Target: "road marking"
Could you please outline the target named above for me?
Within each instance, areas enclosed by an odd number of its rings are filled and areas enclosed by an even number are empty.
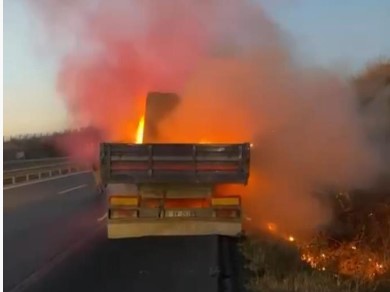
[[[52,177],[40,180],[32,181],[24,183],[17,184],[4,187],[3,188],[4,191],[7,190],[31,185],[45,182],[58,179],[66,178],[71,176],[83,174],[87,173],[91,173],[91,171],[80,171],[82,172],[77,172],[59,176]]]
[[[87,187],[87,184],[83,184],[81,185],[67,189],[63,190],[57,193],[59,194],[63,194],[71,192],[75,190],[81,189],[82,188]]]
[[[54,268],[60,264],[72,254],[76,252],[90,241],[92,241],[99,233],[103,229],[103,225],[99,224],[91,232],[86,234],[86,236],[77,241],[73,244],[71,244],[69,248],[62,251],[55,256],[44,264],[22,281],[11,289],[9,292],[16,292],[25,291],[27,288],[41,279],[46,275]]]
[[[97,217],[97,222],[100,222],[106,219],[108,214],[106,212],[104,215],[98,218]]]

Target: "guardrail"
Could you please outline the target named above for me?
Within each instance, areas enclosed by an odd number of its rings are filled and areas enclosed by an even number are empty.
[[[21,169],[29,167],[59,163],[66,162],[68,161],[68,157],[58,157],[60,158],[55,158],[35,159],[18,160],[8,161],[4,161],[3,164],[3,171],[17,169]]]
[[[37,180],[63,175],[76,172],[88,170],[89,169],[87,166],[72,162],[64,162],[62,163],[55,163],[51,164],[19,169],[4,171],[3,176],[3,186],[17,184]]]

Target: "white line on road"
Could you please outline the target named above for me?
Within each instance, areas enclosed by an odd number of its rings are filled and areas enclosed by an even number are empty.
[[[104,214],[104,215],[98,218],[97,217],[97,222],[100,222],[106,219],[107,217],[107,213]]]
[[[63,190],[57,193],[59,194],[63,194],[71,192],[75,190],[81,189],[82,188],[87,187],[87,184],[83,184],[81,185],[67,189]]]
[[[99,234],[100,230],[103,230],[103,225],[98,224],[98,226],[79,240],[77,241],[68,248],[61,252],[51,259],[46,263],[31,274],[25,279],[9,291],[12,292],[17,292],[24,291],[33,284],[40,280],[52,270],[57,266],[58,266],[63,262],[71,255],[76,253],[79,249],[88,244],[88,242],[93,240],[95,236]]]
[[[38,180],[29,182],[23,183],[18,184],[4,187],[3,188],[4,191],[7,190],[31,185],[45,182],[58,179],[66,178],[71,176],[83,174],[87,173],[91,173],[91,171],[80,171],[82,172],[78,172],[64,175],[52,177],[45,179]]]

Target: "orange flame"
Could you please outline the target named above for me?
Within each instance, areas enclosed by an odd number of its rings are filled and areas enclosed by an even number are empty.
[[[138,123],[138,127],[137,127],[135,143],[138,144],[142,144],[143,140],[144,130],[144,116],[142,116],[139,121]]]
[[[277,225],[274,223],[270,223],[272,222],[268,223],[267,222],[267,226],[268,230],[272,232],[276,232],[277,230]]]
[[[288,239],[288,241],[293,242],[295,241],[295,238],[293,236],[289,236]]]

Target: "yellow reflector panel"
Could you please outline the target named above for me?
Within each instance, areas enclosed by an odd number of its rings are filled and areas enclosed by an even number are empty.
[[[240,205],[240,198],[238,197],[218,197],[216,198],[212,198],[211,200],[211,204],[214,206],[236,206]]]
[[[110,205],[115,206],[138,206],[138,197],[134,197],[118,196],[114,196],[110,197]]]

